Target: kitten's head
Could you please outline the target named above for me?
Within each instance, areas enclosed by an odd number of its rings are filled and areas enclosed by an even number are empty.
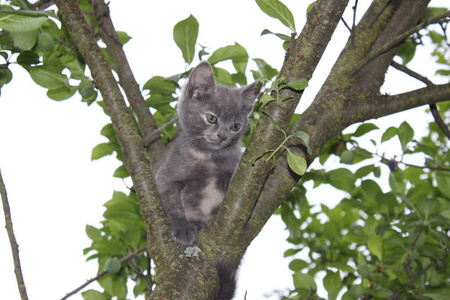
[[[193,70],[187,82],[183,88],[182,95],[178,105],[179,123],[182,131],[197,145],[203,149],[208,150],[217,150],[226,148],[237,143],[244,132],[248,122],[248,118],[253,108],[254,102],[259,92],[259,88],[255,88],[256,82],[240,88],[229,87],[216,84],[211,66],[206,62],[202,62]]]

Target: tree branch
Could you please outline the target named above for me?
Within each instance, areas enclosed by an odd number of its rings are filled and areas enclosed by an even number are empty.
[[[416,22],[414,18],[419,18],[426,6],[423,1],[398,1],[386,8],[386,1],[374,1],[352,34],[355,38],[350,37],[345,48],[333,68],[329,76],[311,105],[297,120],[292,127],[290,133],[303,131],[309,134],[309,146],[312,151],[312,155],[308,155],[302,143],[291,141],[290,150],[306,158],[309,164],[316,157],[327,141],[351,124],[409,109],[418,106],[450,99],[450,85],[444,85],[422,89],[412,92],[394,96],[382,96],[378,94],[382,80],[372,80],[373,72],[383,72],[380,78],[384,78],[384,74],[388,66],[372,64],[366,66],[363,74],[353,82],[350,75],[353,68],[357,65],[359,60],[364,58],[373,46],[376,50],[376,42],[384,44],[383,40],[392,32],[389,28],[395,25],[391,20],[393,15],[397,14],[401,15],[409,10],[414,12],[414,16],[402,26],[409,28],[409,23]],[[296,183],[298,178],[289,172],[284,153],[277,161],[266,181],[252,214],[261,218],[252,218],[249,223],[250,234],[257,234],[261,225],[261,219],[269,218],[282,202],[272,199],[284,199]],[[392,57],[387,60],[392,62]]]
[[[83,284],[79,286],[79,287],[68,293],[63,297],[62,296],[61,300],[69,299],[68,298],[74,295],[84,289],[85,287],[101,278],[109,273],[107,271],[103,271],[99,273],[99,274],[92,278],[88,280]],[[129,254],[120,260],[120,263],[123,264],[129,261],[136,256],[146,251],[147,249],[148,248],[144,247],[143,248],[135,250],[135,251]]]
[[[5,219],[5,225],[9,238],[13,257],[14,267],[14,271],[15,273],[20,295],[22,300],[27,300],[28,298],[21,267],[20,260],[19,251],[19,247],[16,240],[14,232],[10,208],[8,200],[6,188],[4,183],[2,175],[0,169],[0,194],[2,201]]]
[[[380,47],[377,48],[364,58],[353,71],[352,75],[355,75],[357,73],[365,66],[374,59],[380,56],[394,48],[402,43],[411,35],[426,27],[431,24],[445,22],[441,20],[443,19],[447,20],[450,16],[450,12],[446,12],[441,15],[425,21],[398,35],[393,38],[389,39],[389,41]]]
[[[111,19],[109,9],[103,0],[91,0],[95,15],[98,22],[98,27],[104,41],[107,46],[108,52],[114,60],[114,66],[119,78],[119,82],[125,92],[129,103],[137,117],[138,123],[145,141],[152,137],[150,143],[146,144],[149,155],[151,157],[150,161],[154,173],[156,166],[161,157],[165,147],[161,138],[155,138],[154,134],[157,129],[157,125],[156,121],[151,114],[148,106],[143,97],[138,84],[135,79],[123,49],[123,45],[120,41]]]
[[[352,124],[365,121],[369,119],[374,119],[421,106],[450,100],[450,84],[445,84],[441,85],[435,85],[396,95],[376,95],[358,103],[353,103],[351,107],[346,107],[347,110],[343,116],[346,127]]]
[[[442,118],[439,113],[436,105],[434,104],[430,104],[429,106],[433,117],[438,126],[448,139],[450,139],[450,128],[447,126]],[[393,61],[391,65],[395,68],[405,73],[414,78],[423,82],[428,86],[430,86],[434,84],[427,78],[411,70],[405,66]]]
[[[170,238],[170,230],[166,216],[158,198],[158,192],[147,160],[144,153],[142,140],[137,131],[119,88],[110,68],[109,64],[95,40],[92,32],[75,0],[55,0],[63,20],[74,42],[90,69],[96,85],[102,94],[106,107],[111,118],[113,127],[117,137],[124,156],[124,162],[131,175],[147,229],[147,245],[149,253],[156,263],[167,262],[167,251],[172,251],[173,243]]]

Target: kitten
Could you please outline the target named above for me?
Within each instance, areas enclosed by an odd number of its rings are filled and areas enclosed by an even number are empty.
[[[239,142],[245,131],[255,100],[260,88],[255,88],[257,82],[239,88],[223,86],[215,83],[212,67],[206,62],[201,62],[192,72],[184,87],[178,104],[179,130],[165,161],[157,171],[156,180],[162,203],[169,220],[172,236],[176,241],[187,245],[193,243],[199,230],[216,215],[225,195],[232,177],[241,158],[241,152]]]

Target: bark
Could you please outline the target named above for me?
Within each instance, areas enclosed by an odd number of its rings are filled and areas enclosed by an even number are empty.
[[[213,299],[218,290],[218,280],[215,267],[218,260],[226,260],[236,268],[249,244],[297,183],[299,177],[290,171],[283,152],[277,153],[275,165],[260,159],[251,164],[262,152],[276,148],[285,136],[272,125],[274,121],[282,130],[287,131],[294,111],[302,96],[302,92],[284,89],[281,94],[281,98],[292,97],[280,105],[273,102],[266,107],[272,119],[266,116],[262,117],[258,124],[217,217],[201,231],[195,244],[202,252],[196,257],[188,257],[183,254],[186,247],[172,241],[166,217],[159,201],[150,166],[140,137],[110,68],[99,47],[75,0],[56,0],[59,11],[78,49],[89,66],[96,84],[102,95],[124,155],[125,165],[130,172],[139,200],[147,228],[147,249],[157,267],[157,285],[149,299]],[[398,48],[397,44],[387,47],[389,41],[416,26],[427,5],[429,0],[375,0],[358,25],[353,30],[347,44],[311,106],[292,126],[291,132],[304,131],[310,135],[309,146],[313,155],[307,155],[304,143],[297,139],[291,139],[288,145],[292,151],[303,155],[310,164],[328,141],[351,124],[383,116],[426,104],[431,104],[450,99],[450,85],[431,86],[399,95],[381,95],[379,91],[386,72]],[[347,5],[349,0],[318,0],[309,14],[306,24],[299,36],[293,38],[280,73],[288,82],[303,78],[310,79]],[[137,85],[129,68],[118,72],[125,76],[119,80],[127,92],[128,100],[138,115],[139,124],[147,133],[155,130],[151,115],[145,108],[137,93]],[[109,51],[115,53],[117,61],[126,62],[124,54],[114,35],[108,14],[104,12],[104,3],[94,0],[94,7],[104,24],[100,26]],[[161,152],[160,146],[148,147],[148,156],[154,163]],[[132,85],[127,88],[125,82],[130,79]],[[370,61],[365,61],[369,55],[373,56]]]

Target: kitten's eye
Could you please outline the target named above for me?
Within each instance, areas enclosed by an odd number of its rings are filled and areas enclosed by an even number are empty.
[[[241,127],[241,125],[237,123],[232,123],[230,127],[231,130],[235,132],[239,131]]]
[[[216,124],[217,122],[217,117],[213,115],[209,114],[206,114],[206,119],[208,123],[212,124]]]

